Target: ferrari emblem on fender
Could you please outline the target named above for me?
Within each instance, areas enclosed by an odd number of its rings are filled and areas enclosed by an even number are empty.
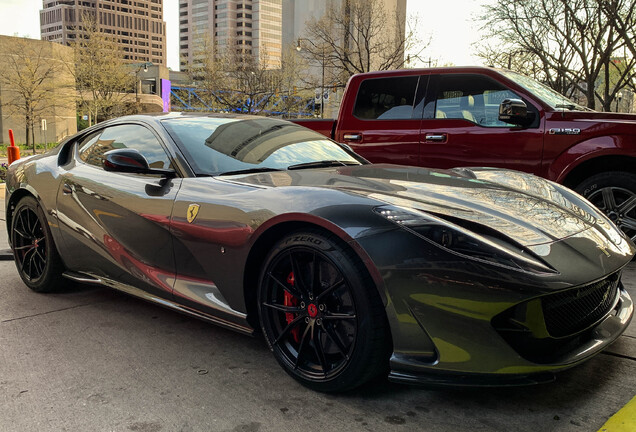
[[[195,219],[198,214],[200,206],[201,205],[195,204],[190,204],[187,211],[187,219],[188,223],[192,223]]]

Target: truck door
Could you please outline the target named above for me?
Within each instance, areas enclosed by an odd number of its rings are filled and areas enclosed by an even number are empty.
[[[535,114],[535,122],[529,127],[523,128],[498,121],[499,103],[506,98],[524,99],[492,78],[482,74],[470,73],[449,74],[431,75],[423,114],[419,165],[428,167],[445,168],[465,166],[503,167],[536,174],[540,174],[543,145],[543,120],[539,115],[540,111],[526,99],[527,109]]]
[[[370,78],[361,82],[355,99],[343,106],[344,112],[335,136],[336,141],[348,144],[356,152],[375,163],[393,163],[407,165],[417,165],[419,161],[420,134],[424,95],[429,77],[418,75]]]

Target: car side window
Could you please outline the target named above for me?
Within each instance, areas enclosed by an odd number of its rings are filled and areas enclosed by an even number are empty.
[[[484,75],[464,74],[451,74],[440,76],[434,115],[435,119],[464,119],[485,127],[509,127],[512,125],[498,120],[499,110],[499,105],[504,99],[511,98],[522,99],[517,94]]]
[[[414,108],[420,103],[416,99],[417,90],[420,77],[417,76],[378,78],[368,79],[362,82],[359,88],[354,108],[354,116],[360,119],[369,120],[375,119],[384,120],[384,119],[391,120],[421,118],[421,111]]]
[[[130,124],[131,125],[121,125],[104,128],[104,130],[88,136],[83,141],[79,143],[78,150],[80,159],[87,163],[98,167],[103,168],[104,154],[111,150],[123,148],[136,149],[146,158],[150,167],[160,169],[168,169],[172,168],[170,160],[161,144],[152,132],[143,126]]]

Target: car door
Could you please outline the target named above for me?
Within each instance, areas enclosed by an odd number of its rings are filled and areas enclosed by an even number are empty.
[[[61,235],[66,248],[73,252],[65,256],[65,264],[70,270],[82,272],[118,283],[139,287],[153,295],[171,297],[175,274],[174,255],[169,223],[175,197],[181,183],[181,178],[168,179],[153,175],[108,172],[103,169],[104,152],[120,148],[136,149],[145,156],[151,168],[169,169],[173,166],[158,136],[149,128],[140,124],[122,124],[107,127],[84,136],[75,144],[72,156],[64,167],[63,179],[57,197],[57,209]]]
[[[533,104],[526,100],[528,111],[534,113],[534,122],[528,127],[519,127],[498,121],[499,103],[507,98],[524,99],[492,78],[482,74],[472,73],[431,75],[423,114],[419,165],[437,168],[449,168],[461,166],[473,166],[502,167],[534,173],[539,173],[543,148],[543,121],[540,117],[540,112]]]
[[[347,144],[356,152],[374,163],[393,163],[407,165],[418,165],[423,101],[426,89],[428,77],[417,75],[404,75],[391,77],[379,77],[364,79],[360,84],[354,103],[346,104],[343,108],[346,112],[342,122],[337,129],[335,140]]]

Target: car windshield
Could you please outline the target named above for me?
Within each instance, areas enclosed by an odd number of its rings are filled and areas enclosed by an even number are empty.
[[[512,71],[504,70],[500,70],[501,73],[541,99],[555,109],[562,109],[582,111],[590,111],[590,109],[574,102],[561,94],[539,82],[531,78]]]
[[[290,122],[267,118],[257,118],[183,117],[162,120],[162,123],[181,149],[197,175],[225,175],[274,170],[279,170],[349,165],[358,165],[363,161],[344,148],[314,131]]]

